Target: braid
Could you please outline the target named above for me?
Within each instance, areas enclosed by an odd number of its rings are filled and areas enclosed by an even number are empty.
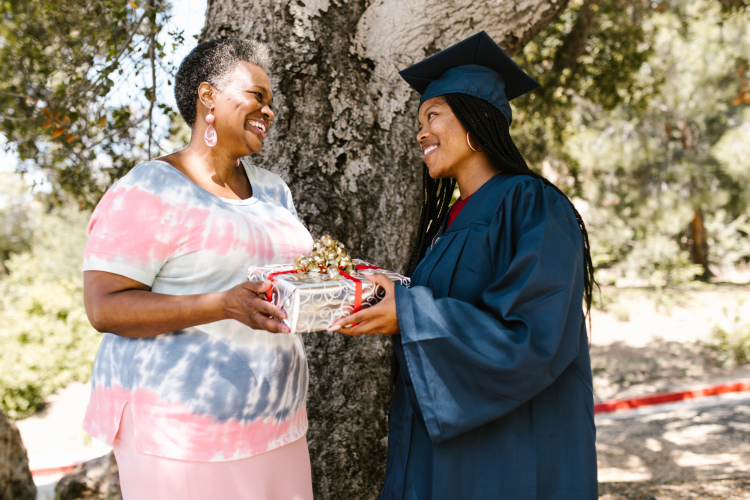
[[[423,163],[423,185],[424,199],[421,212],[417,238],[406,272],[406,276],[411,276],[413,272],[426,253],[426,249],[442,226],[444,220],[448,212],[448,209],[456,183],[455,179],[451,178],[443,179],[431,179],[427,166]]]
[[[510,135],[508,122],[499,110],[482,99],[463,94],[446,94],[445,99],[458,119],[501,172],[519,175],[526,175],[540,180],[554,189],[567,199],[574,213],[582,234],[584,269],[584,297],[586,312],[590,323],[590,312],[595,281],[588,234],[583,220],[574,205],[564,193],[547,179],[530,169],[515,145]],[[455,179],[434,180],[430,178],[425,164],[424,173],[425,198],[420,219],[418,237],[408,267],[407,275],[410,276],[424,255],[428,244],[440,228],[447,212],[447,205],[450,201],[450,193],[445,200],[445,192],[452,193],[455,183]],[[438,192],[437,196],[429,193]]]

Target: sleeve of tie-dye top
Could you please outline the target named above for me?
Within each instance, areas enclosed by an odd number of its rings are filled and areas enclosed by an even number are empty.
[[[284,193],[285,197],[284,204],[287,209],[296,217],[299,219],[299,216],[294,205],[293,198],[290,190],[286,183],[283,183]]]
[[[117,185],[109,190],[97,206],[89,223],[88,232],[89,237],[84,253],[83,271],[103,271],[124,276],[150,286],[164,264],[172,254],[169,238],[170,233],[160,207],[153,195],[136,185]]]

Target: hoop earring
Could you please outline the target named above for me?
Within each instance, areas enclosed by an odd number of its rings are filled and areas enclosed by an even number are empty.
[[[469,132],[467,132],[467,143],[472,150],[472,151],[476,152],[480,152],[473,148],[470,142],[469,136]]]
[[[211,108],[208,114],[205,119],[206,123],[208,123],[208,126],[205,132],[204,137],[205,142],[208,147],[213,147],[217,145],[218,139],[217,133],[212,124],[215,122],[215,117]]]

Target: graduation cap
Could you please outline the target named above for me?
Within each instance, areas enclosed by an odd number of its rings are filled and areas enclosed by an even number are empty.
[[[430,57],[399,72],[400,76],[421,95],[420,106],[427,100],[443,95],[453,93],[467,94],[487,101],[502,112],[510,125],[512,117],[509,101],[517,97],[537,88],[540,84],[523,71],[492,39],[486,32],[482,31]]]

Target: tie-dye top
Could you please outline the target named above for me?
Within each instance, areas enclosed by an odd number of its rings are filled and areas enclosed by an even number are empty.
[[[304,348],[300,336],[256,331],[234,320],[226,320],[137,340],[106,333],[93,366],[91,397],[84,421],[85,431],[111,445],[118,430],[123,409],[129,403],[134,414],[136,447],[140,452],[173,459],[204,462],[232,460],[256,455],[292,442],[302,437],[308,428],[305,405],[308,377]],[[181,295],[220,292],[246,281],[248,266],[286,263],[311,250],[313,239],[297,217],[289,189],[278,175],[248,164],[243,164],[253,188],[253,197],[246,200],[223,199],[204,190],[166,162],[152,161],[140,164],[111,187],[93,213],[89,227],[89,238],[84,254],[84,271],[103,271],[127,277],[150,286],[154,293]]]

